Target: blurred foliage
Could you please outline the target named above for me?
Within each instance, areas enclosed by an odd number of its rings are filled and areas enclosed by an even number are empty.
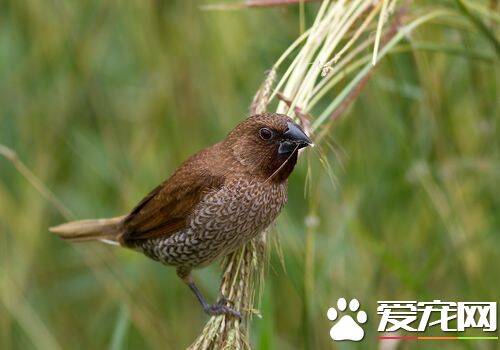
[[[436,21],[418,29],[397,52],[385,57],[356,103],[335,124],[320,147],[327,153],[331,170],[310,150],[290,180],[289,202],[271,236],[280,243],[274,246],[261,309],[264,319],[254,319],[253,343],[257,349],[376,348],[376,300],[498,300],[500,287],[499,250],[500,236],[498,60],[491,36],[498,38],[498,22],[475,10],[471,11],[489,32],[490,37],[452,1],[420,1],[409,10],[424,13],[434,7],[445,7],[457,14],[453,19]],[[266,71],[300,32],[300,7],[235,11],[201,11],[196,1],[59,1],[0,0],[0,142],[16,151],[23,162],[62,200],[77,218],[107,217],[124,213],[191,154],[222,138],[243,116]],[[0,349],[67,349],[184,348],[195,338],[206,318],[195,299],[172,270],[132,252],[98,244],[69,245],[48,233],[47,227],[65,220],[4,158],[0,158]],[[341,296],[358,298],[370,317],[365,342],[361,344],[333,344],[325,311]],[[196,272],[202,289],[214,301],[221,268],[214,266]],[[443,348],[495,349],[498,342],[441,344]],[[318,5],[305,5],[305,21],[313,19]],[[477,1],[475,6],[496,6],[496,1]],[[402,348],[415,348],[417,344],[403,344]]]

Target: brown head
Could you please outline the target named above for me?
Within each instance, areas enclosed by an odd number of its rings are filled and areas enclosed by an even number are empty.
[[[224,142],[225,147],[230,150],[235,160],[244,167],[245,171],[255,176],[280,182],[286,180],[292,171],[297,161],[298,150],[302,148],[313,144],[312,142],[299,125],[286,115],[278,114],[267,113],[251,116],[236,126],[229,134]]]

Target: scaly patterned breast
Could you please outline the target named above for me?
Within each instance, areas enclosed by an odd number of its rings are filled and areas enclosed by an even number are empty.
[[[265,183],[257,181],[239,179],[228,183],[218,191],[206,195],[198,205],[190,218],[188,227],[167,238],[152,239],[143,243],[142,250],[146,255],[170,265],[194,267],[206,265],[218,257],[229,253],[248,241],[264,230],[275,220],[286,201],[287,197],[286,183]]]

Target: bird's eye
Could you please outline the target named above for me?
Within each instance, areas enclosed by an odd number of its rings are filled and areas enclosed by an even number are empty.
[[[273,132],[269,129],[264,127],[259,130],[259,134],[262,139],[264,140],[268,140],[272,138],[273,134]]]

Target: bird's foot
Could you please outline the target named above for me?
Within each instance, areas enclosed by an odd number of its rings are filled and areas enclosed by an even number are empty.
[[[223,297],[216,303],[211,305],[209,305],[204,309],[207,314],[212,315],[230,315],[235,317],[241,320],[242,317],[240,312],[239,312],[228,306],[226,305],[229,304],[234,304],[231,301]]]

